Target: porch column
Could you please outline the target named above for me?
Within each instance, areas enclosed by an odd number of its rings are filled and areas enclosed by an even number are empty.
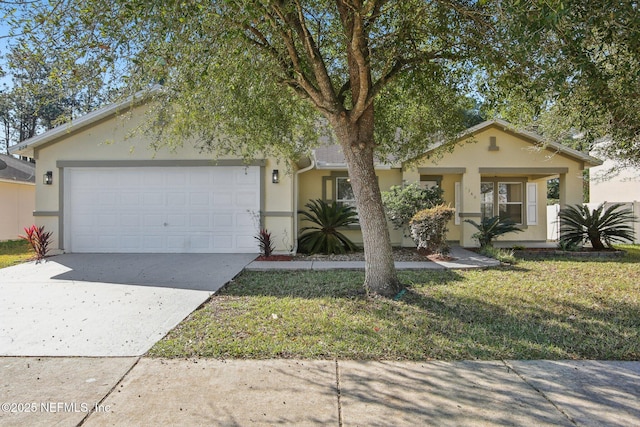
[[[583,204],[584,181],[581,171],[570,171],[568,174],[559,174],[559,192],[560,199],[559,201],[561,209],[569,205]]]
[[[460,214],[461,224],[460,245],[464,247],[479,247],[478,241],[471,236],[478,230],[471,224],[464,222],[467,218],[479,223],[481,219],[481,176],[477,168],[467,168],[467,171],[462,175],[461,188],[461,209]]]

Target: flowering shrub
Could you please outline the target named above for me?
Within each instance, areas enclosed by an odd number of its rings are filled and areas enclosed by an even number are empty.
[[[30,227],[26,227],[24,228],[26,235],[24,236],[18,236],[21,238],[28,241],[34,251],[36,255],[36,259],[38,262],[45,258],[48,252],[52,233],[44,231],[44,226],[36,227],[34,224]]]
[[[444,255],[448,254],[450,249],[446,242],[447,222],[451,220],[455,214],[455,209],[442,204],[434,207],[422,210],[416,213],[410,221],[411,236],[416,244],[418,249],[424,249],[432,253],[440,255]]]
[[[419,183],[413,183],[403,187],[401,186],[392,186],[389,190],[382,193],[383,202],[387,217],[393,224],[395,229],[402,229],[406,231],[413,216],[418,212],[424,209],[431,208],[445,202],[442,197],[443,191],[438,187],[434,187],[427,189],[421,187]]]

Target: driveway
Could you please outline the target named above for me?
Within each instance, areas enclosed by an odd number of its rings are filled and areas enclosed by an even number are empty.
[[[217,290],[241,271],[257,255],[253,254],[65,254],[52,257],[40,264],[26,263],[0,270],[0,356],[135,356],[143,354],[169,331],[204,302]]]

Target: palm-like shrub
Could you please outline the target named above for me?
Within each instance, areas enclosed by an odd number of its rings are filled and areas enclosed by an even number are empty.
[[[349,226],[358,222],[357,213],[353,207],[346,205],[340,205],[334,202],[329,204],[320,199],[312,200],[305,205],[310,211],[299,211],[304,220],[310,221],[313,225],[301,228],[302,234],[299,239],[299,244],[301,251],[309,253],[321,253],[330,254],[343,253],[357,250],[357,246],[348,238],[338,231],[338,228]]]
[[[569,206],[559,211],[560,225],[560,243],[565,244],[581,245],[589,241],[594,250],[600,250],[605,249],[605,245],[610,248],[616,242],[633,241],[633,224],[636,220],[631,211],[622,208],[624,204],[614,204],[605,209],[604,202],[592,211],[585,205]]]
[[[27,241],[35,252],[36,261],[39,262],[47,256],[49,250],[49,246],[51,242],[52,232],[48,232],[44,231],[44,226],[37,227],[36,225],[29,226],[24,228],[25,235],[19,237]]]
[[[473,238],[478,240],[482,248],[492,246],[493,239],[504,234],[514,232],[520,232],[522,231],[513,220],[506,218],[501,219],[498,215],[491,217],[485,217],[479,224],[472,220],[467,219],[465,221],[475,226],[478,231],[472,235]]]
[[[265,229],[260,229],[258,235],[254,237],[258,240],[261,256],[262,256],[267,258],[271,256],[273,252],[275,247],[270,233]]]

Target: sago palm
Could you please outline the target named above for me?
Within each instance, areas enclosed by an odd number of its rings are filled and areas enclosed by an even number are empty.
[[[334,202],[329,204],[320,199],[312,200],[305,205],[310,211],[298,211],[304,219],[314,224],[310,226],[304,227],[300,230],[302,234],[299,239],[300,248],[303,252],[312,253],[325,253],[325,254],[350,252],[358,249],[354,243],[337,229],[358,223],[357,213],[353,207],[346,205],[340,205]]]
[[[512,232],[520,232],[522,231],[513,220],[506,218],[503,219],[498,216],[491,217],[487,217],[483,218],[480,224],[479,224],[472,220],[468,219],[464,221],[475,226],[478,231],[471,236],[478,240],[482,248],[489,246],[492,246],[493,239],[501,235]]]
[[[594,250],[600,250],[605,249],[605,243],[610,249],[615,242],[633,241],[634,236],[633,223],[637,220],[631,211],[622,208],[624,204],[614,204],[605,209],[605,201],[592,211],[585,205],[568,206],[559,212],[560,224],[560,244],[568,244],[581,245],[589,241]]]

